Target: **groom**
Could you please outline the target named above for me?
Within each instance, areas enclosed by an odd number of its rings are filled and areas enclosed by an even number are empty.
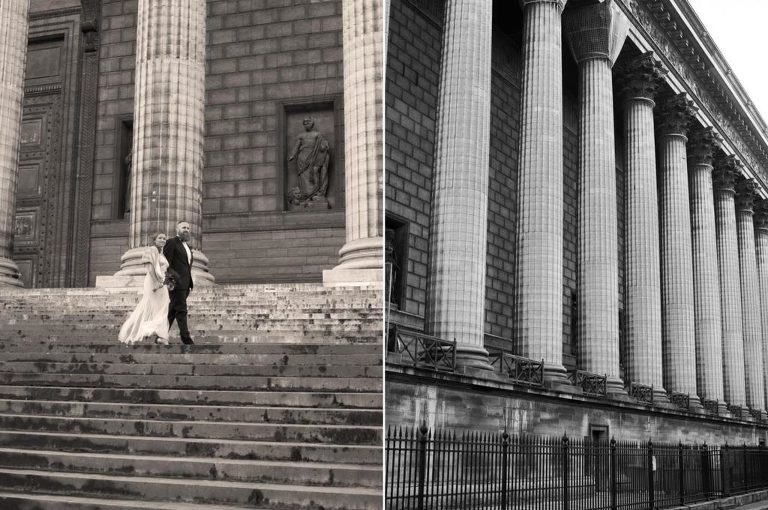
[[[167,272],[175,278],[175,288],[170,293],[170,302],[168,315],[169,329],[176,319],[178,323],[181,339],[184,344],[194,344],[189,332],[187,321],[187,308],[186,299],[193,287],[191,268],[193,259],[192,252],[189,246],[191,226],[187,221],[180,221],[176,227],[177,235],[167,241],[163,250],[163,254],[168,261],[169,267]]]

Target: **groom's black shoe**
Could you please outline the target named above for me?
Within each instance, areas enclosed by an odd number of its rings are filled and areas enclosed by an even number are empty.
[[[182,340],[183,344],[188,345],[194,345],[194,341],[190,338],[186,339],[182,338]]]

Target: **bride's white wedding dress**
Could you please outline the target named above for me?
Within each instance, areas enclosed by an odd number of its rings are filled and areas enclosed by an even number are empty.
[[[163,283],[169,263],[166,258],[153,247],[141,258],[148,270],[143,283],[143,291],[141,299],[120,330],[118,338],[121,343],[133,344],[153,335],[157,335],[158,339],[167,343],[169,336],[168,316],[169,300],[169,295],[167,287],[163,286],[157,289]]]

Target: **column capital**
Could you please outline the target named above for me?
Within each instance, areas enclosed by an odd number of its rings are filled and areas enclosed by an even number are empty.
[[[618,57],[629,30],[629,21],[614,0],[606,0],[599,2],[575,2],[563,13],[563,29],[575,60],[580,63],[586,60],[597,58],[607,59],[612,66]]]
[[[519,3],[522,9],[531,4],[546,3],[550,3],[557,4],[560,12],[562,13],[568,0],[519,0]]]
[[[658,133],[662,135],[680,135],[687,136],[689,127],[698,109],[686,93],[682,93],[666,97],[661,101],[657,110],[657,118],[656,125]]]
[[[736,179],[735,185],[736,193],[736,207],[738,211],[750,212],[751,214],[754,210],[754,204],[758,197],[757,192],[758,187],[754,180],[746,178],[739,175]]]
[[[713,184],[715,191],[735,192],[735,185],[736,179],[740,174],[741,163],[734,155],[725,155],[721,154],[716,157],[714,163]]]
[[[639,56],[627,60],[623,60],[617,64],[615,72],[617,90],[622,101],[626,101],[639,98],[653,100],[666,75],[667,71],[653,52],[646,52]]]
[[[688,143],[688,155],[689,163],[694,164],[712,165],[714,160],[715,150],[719,148],[721,142],[721,138],[715,131],[713,127],[698,127],[691,130]]]
[[[760,230],[768,233],[768,200],[760,198],[755,199],[754,212],[754,224],[756,230]]]

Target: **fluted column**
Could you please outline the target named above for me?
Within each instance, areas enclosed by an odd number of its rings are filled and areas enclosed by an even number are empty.
[[[326,285],[352,284],[364,284],[382,280],[383,240],[382,220],[383,202],[383,129],[382,102],[383,16],[383,0],[344,0],[342,7],[343,22],[344,102],[345,184],[345,198],[346,242],[339,252],[339,264],[332,270],[324,272],[323,278]]]
[[[661,260],[663,381],[666,390],[689,394],[692,407],[700,407],[697,391],[696,365],[695,308],[694,296],[692,239],[686,144],[688,127],[697,109],[685,94],[679,94],[668,98],[659,105],[657,127],[658,138],[659,198]]]
[[[755,225],[755,233],[756,255],[760,294],[761,317],[762,329],[764,336],[768,333],[768,201],[764,200],[759,200],[756,206],[754,219]],[[768,365],[768,342],[764,338],[762,342],[763,376],[763,380],[764,390],[768,387],[768,373],[765,369]],[[765,395],[766,400],[764,409],[768,409],[768,391],[764,391]]]
[[[763,340],[760,292],[756,258],[753,215],[756,196],[756,184],[750,180],[740,178],[737,182],[736,214],[742,305],[746,402],[748,407],[754,410],[765,411],[765,399],[763,365]]]
[[[516,351],[523,356],[544,360],[546,374],[551,379],[565,381],[565,370],[562,364],[563,176],[562,109],[561,15],[566,1],[524,1],[522,113],[518,189],[515,330]]]
[[[29,0],[0,0],[0,131],[2,135],[0,139],[0,286],[22,286],[18,266],[12,261],[16,187],[17,179],[20,132],[27,44]]]
[[[610,393],[623,392],[623,384],[619,376],[618,273],[617,212],[612,79],[611,68],[623,45],[628,29],[627,19],[614,2],[608,0],[601,3],[568,9],[564,15],[565,32],[571,49],[579,67],[579,182],[578,197],[579,207],[577,299],[578,361],[580,368],[591,372],[607,375]]]
[[[617,67],[616,73],[622,98],[624,114],[624,133],[626,185],[626,240],[625,273],[626,353],[625,364],[627,377],[630,382],[653,386],[655,398],[666,399],[666,393],[663,388],[662,365],[661,304],[661,280],[660,276],[658,204],[653,110],[655,106],[654,96],[666,73],[652,53],[646,53]]]
[[[718,401],[721,413],[726,411],[725,406],[723,382],[723,354],[721,300],[718,264],[718,248],[716,232],[713,183],[712,177],[714,149],[719,145],[718,137],[712,128],[694,130],[691,134],[688,148],[689,180],[694,284],[696,356],[696,368],[698,395],[703,398]]]
[[[458,341],[459,363],[469,367],[488,368],[487,353],[484,347],[484,329],[486,252],[490,126],[492,5],[485,0],[447,0],[445,12],[433,186],[427,325],[432,334],[445,339]]]
[[[142,259],[143,251],[151,244],[154,233],[161,231],[170,236],[175,235],[177,222],[186,221],[192,226],[190,247],[194,250],[193,278],[197,286],[214,281],[207,268],[208,260],[202,252],[202,189],[205,71],[206,0],[138,0],[134,113],[133,162],[129,243],[129,250],[123,255],[121,269],[115,276],[138,276],[146,273]]]
[[[735,157],[717,157],[715,162],[714,183],[715,210],[719,274],[721,293],[723,372],[723,380],[725,399],[729,405],[746,406],[742,309],[737,233],[734,198],[735,194],[734,182],[738,172]]]

